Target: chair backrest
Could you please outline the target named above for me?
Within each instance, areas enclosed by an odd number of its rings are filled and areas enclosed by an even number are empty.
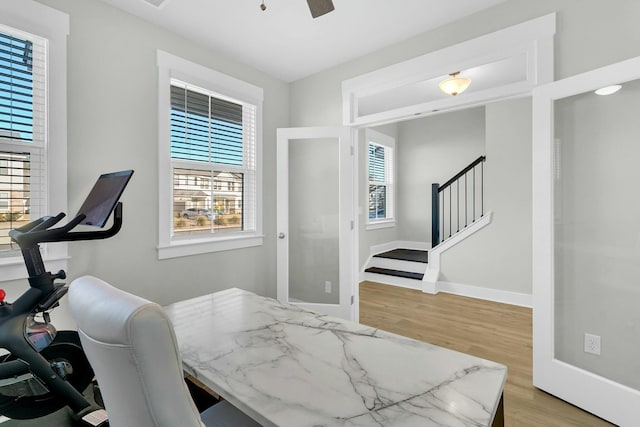
[[[73,281],[69,288],[68,299],[71,313],[78,325],[78,330],[83,347],[96,375],[112,427],[202,427],[200,415],[184,383],[181,359],[171,321],[161,306],[116,288],[101,280],[90,276],[84,276]]]

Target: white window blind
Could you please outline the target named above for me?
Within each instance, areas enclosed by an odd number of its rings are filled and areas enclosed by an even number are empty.
[[[393,198],[393,148],[369,142],[368,148],[368,163],[369,203],[369,220],[376,220],[393,218],[393,206],[392,202]]]
[[[8,236],[8,231],[27,222],[32,218],[44,215],[46,203],[46,161],[45,157],[47,104],[46,93],[46,61],[47,43],[45,39],[0,25],[0,197],[0,258],[18,256],[17,248],[13,247]]]
[[[171,90],[171,158],[239,166],[243,166],[243,105],[214,97],[208,94],[189,89],[187,85],[176,81],[172,81]]]
[[[194,234],[251,232],[256,230],[256,106],[223,96],[172,78],[170,85],[170,148],[173,176],[173,236],[179,238]]]

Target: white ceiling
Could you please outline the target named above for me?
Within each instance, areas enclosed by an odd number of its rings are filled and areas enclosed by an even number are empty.
[[[158,3],[162,0],[101,0],[121,9],[252,66],[272,76],[287,82],[291,82],[451,22],[504,1],[496,0],[334,0],[335,11],[312,20],[306,0],[265,0],[266,11],[260,11],[261,0],[165,0],[159,8],[149,3]]]

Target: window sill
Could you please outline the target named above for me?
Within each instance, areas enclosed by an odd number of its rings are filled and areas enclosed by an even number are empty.
[[[245,248],[259,246],[263,244],[263,235],[250,234],[248,235],[218,238],[208,238],[194,239],[174,240],[168,245],[158,246],[158,259],[166,259],[215,252]]]
[[[29,277],[22,257],[13,257],[0,260],[0,277],[2,277],[1,282],[16,280],[26,279]],[[67,260],[71,257],[62,257],[58,258],[49,258],[43,260],[47,270],[48,271],[56,272],[60,270],[67,270]]]
[[[367,223],[366,228],[366,230],[374,230],[387,228],[391,228],[396,226],[396,222],[393,218],[389,220],[381,220]]]

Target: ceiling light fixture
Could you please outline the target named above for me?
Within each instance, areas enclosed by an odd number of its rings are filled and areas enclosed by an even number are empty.
[[[622,86],[620,85],[613,85],[605,87],[599,89],[595,91],[595,94],[604,96],[613,94],[620,90]]]
[[[260,8],[263,12],[264,11],[268,8],[267,7],[266,5],[263,0],[262,3],[260,4]]]
[[[471,82],[470,78],[462,77],[458,77],[460,71],[449,74],[450,77],[440,82],[439,85],[440,89],[445,93],[454,96],[462,92],[468,88]]]

